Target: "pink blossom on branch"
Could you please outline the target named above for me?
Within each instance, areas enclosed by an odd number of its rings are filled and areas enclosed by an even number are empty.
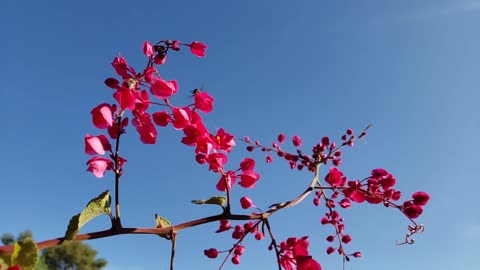
[[[113,162],[109,159],[97,156],[94,157],[87,161],[87,165],[88,165],[87,171],[92,172],[97,178],[101,178],[103,177],[106,170],[113,170]]]
[[[113,124],[113,109],[111,105],[106,103],[103,103],[91,110],[92,117],[92,121],[95,127],[99,128],[100,129],[105,129],[112,126]]]
[[[245,196],[240,199],[241,206],[243,209],[247,209],[251,207],[255,207],[255,206],[252,202],[251,198]]]
[[[203,113],[207,113],[211,112],[213,108],[213,104],[214,100],[207,92],[199,92],[201,93],[196,93],[194,96],[195,108],[203,112]]]
[[[205,55],[205,50],[206,50],[208,46],[205,44],[199,42],[193,41],[189,46],[192,54],[193,54],[199,57],[204,57]]]
[[[143,52],[147,57],[151,57],[154,53],[154,48],[152,44],[146,41],[145,40],[143,48]]]
[[[89,154],[90,155],[96,155],[94,154],[104,155],[106,150],[107,151],[111,151],[111,145],[105,135],[92,136],[88,134],[84,137],[85,143],[85,153]]]

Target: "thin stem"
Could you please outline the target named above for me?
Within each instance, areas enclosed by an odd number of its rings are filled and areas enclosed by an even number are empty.
[[[268,230],[271,240],[272,240],[271,245],[272,246],[274,247],[276,254],[278,266],[278,269],[281,270],[280,256],[280,252],[278,249],[278,247],[274,236],[270,226],[269,222],[267,218],[265,218],[264,221],[265,225],[266,223],[267,229]]]
[[[174,260],[176,244],[176,232],[173,232],[172,230],[171,237],[171,253],[170,266],[170,270],[174,270]]]
[[[119,229],[122,228],[120,216],[120,212],[119,191],[119,186],[120,178],[122,173],[120,167],[119,153],[120,139],[122,132],[122,117],[123,113],[122,113],[116,118],[117,124],[117,136],[114,157],[114,161],[115,183],[115,209],[116,213],[115,224],[115,228]]]

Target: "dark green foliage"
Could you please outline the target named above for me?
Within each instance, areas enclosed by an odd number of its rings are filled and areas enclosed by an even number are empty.
[[[99,270],[103,268],[107,265],[107,261],[104,258],[96,259],[97,251],[92,248],[88,245],[81,242],[71,242],[71,243],[46,249],[41,253],[40,260],[34,270],[81,270],[85,269],[92,270]],[[3,234],[1,238],[2,245],[12,245],[16,241],[20,241],[32,237],[32,232],[28,230],[27,231],[21,232],[16,239],[12,234],[8,233]],[[5,256],[7,260],[6,262],[9,263],[9,256]]]

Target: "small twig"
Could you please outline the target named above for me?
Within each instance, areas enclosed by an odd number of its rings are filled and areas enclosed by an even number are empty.
[[[174,260],[176,244],[176,231],[175,233],[172,229],[171,236],[171,253],[170,266],[170,270],[174,270]]]
[[[271,239],[272,240],[271,245],[272,246],[274,247],[276,254],[277,259],[278,269],[281,270],[280,256],[280,252],[278,249],[278,247],[274,236],[270,226],[269,222],[267,218],[264,219],[264,224],[266,224],[267,228],[268,231]]]

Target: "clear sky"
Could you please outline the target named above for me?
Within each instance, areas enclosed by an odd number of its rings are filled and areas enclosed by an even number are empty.
[[[480,121],[478,108],[480,77],[480,1],[407,0],[401,1],[127,1],[26,1],[4,0],[0,5],[1,50],[0,57],[2,131],[0,135],[0,176],[3,204],[0,231],[15,233],[31,228],[37,241],[62,236],[71,216],[79,212],[88,201],[113,185],[111,173],[100,181],[86,171],[83,136],[87,133],[98,133],[91,123],[90,110],[102,102],[113,102],[111,90],[103,85],[104,79],[115,75],[110,63],[119,52],[136,68],[144,67],[142,45],[145,40],[178,39],[186,42],[196,40],[208,43],[207,58],[199,59],[186,51],[171,55],[161,70],[163,77],[179,80],[180,92],[175,99],[176,104],[188,104],[188,91],[203,85],[215,99],[215,110],[204,119],[212,131],[223,127],[240,138],[245,134],[269,144],[280,132],[303,137],[306,150],[325,135],[337,139],[349,127],[359,131],[372,122],[366,144],[360,142],[352,149],[345,150],[341,168],[350,179],[364,178],[373,168],[384,167],[396,176],[399,189],[407,196],[418,190],[425,190],[433,197],[418,221],[426,225],[425,233],[416,237],[417,244],[398,247],[395,242],[404,236],[409,221],[398,212],[381,206],[357,205],[343,212],[347,231],[353,236],[349,251],[362,250],[363,257],[348,264],[346,269],[437,269],[472,269],[477,266],[480,235],[480,213],[474,206],[480,183],[474,169],[478,166]],[[191,205],[189,200],[205,198],[218,193],[215,188],[218,176],[195,163],[192,149],[178,143],[183,133],[162,128],[155,146],[142,145],[134,129],[125,136],[122,153],[128,159],[121,185],[123,225],[149,227],[154,225],[154,214],[158,213],[176,223],[217,213],[216,207]],[[124,235],[89,242],[109,263],[107,269],[168,269],[169,242],[154,236]],[[258,158],[258,171],[263,175],[254,190],[234,187],[234,198],[248,195],[259,208],[293,198],[311,181],[308,173],[291,172],[279,158],[267,166],[261,153],[247,154],[238,140],[235,158],[250,156]],[[325,254],[325,238],[331,231],[318,223],[325,210],[314,207],[309,198],[301,206],[274,215],[271,222],[278,239],[310,234],[311,254],[327,269],[342,269],[341,256]],[[216,235],[217,223],[180,232],[176,257],[176,269],[216,269],[222,261],[204,258],[203,250],[212,247],[227,249],[234,243],[228,234]],[[227,265],[225,269],[276,269],[274,253],[267,250],[268,240],[258,242],[250,238],[240,266]],[[84,226],[82,232],[107,229],[110,223],[106,215]],[[237,206],[236,211],[246,213]]]

